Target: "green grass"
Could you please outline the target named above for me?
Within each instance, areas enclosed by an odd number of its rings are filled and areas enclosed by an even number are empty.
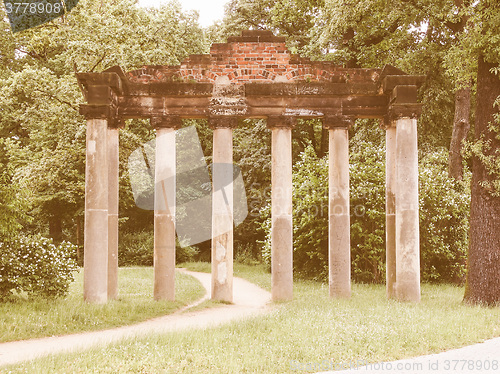
[[[102,329],[130,324],[151,318],[168,314],[202,297],[205,292],[199,281],[190,276],[183,274],[176,274],[176,302],[158,301],[153,301],[153,269],[148,267],[140,268],[119,268],[119,299],[103,305],[92,305],[83,301],[83,271],[77,272],[75,282],[71,284],[68,296],[64,298],[49,300],[44,299],[22,300],[16,302],[0,304],[0,342],[65,334]]]
[[[295,363],[320,363],[326,360],[336,364],[360,361],[373,362],[392,360],[437,352],[478,342],[500,335],[500,308],[471,307],[462,304],[463,288],[444,285],[422,285],[422,302],[418,304],[400,303],[385,299],[385,286],[353,284],[353,297],[349,300],[333,300],[329,298],[327,285],[309,281],[296,281],[294,289],[294,301],[282,304],[269,314],[231,323],[218,328],[172,333],[127,341],[100,349],[94,349],[81,353],[59,355],[7,368],[7,372],[18,373],[287,373]],[[259,267],[239,266],[235,264],[235,273],[243,277],[256,280],[261,284],[269,285],[271,276]]]

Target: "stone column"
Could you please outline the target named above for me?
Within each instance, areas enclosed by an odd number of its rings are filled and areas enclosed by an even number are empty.
[[[93,303],[106,303],[108,294],[108,192],[108,175],[107,134],[108,120],[100,118],[90,118],[87,120],[86,147],[85,212],[84,253],[84,300]]]
[[[396,167],[395,214],[396,228],[395,232],[396,248],[396,296],[398,300],[416,302],[420,301],[419,217],[418,184],[418,160],[417,137],[417,119],[408,117],[396,118]]]
[[[108,299],[116,299],[118,296],[118,218],[119,196],[119,128],[108,128],[107,133],[108,169]]]
[[[180,125],[180,119],[177,117],[151,118],[152,125],[156,130],[155,173],[155,200],[154,223],[154,300],[175,301],[175,250],[176,246],[175,231],[175,200],[176,192],[175,188],[176,158],[175,128]]]
[[[351,297],[351,267],[350,244],[350,212],[349,177],[349,141],[348,130],[352,123],[353,119],[342,117],[325,117],[323,123],[325,128],[329,128],[329,257],[329,297],[346,298]]]
[[[282,117],[268,117],[268,126],[272,132],[271,155],[272,159],[271,182],[272,188],[271,193],[272,209],[271,216],[272,220],[271,235],[272,298],[273,301],[283,301],[292,300],[293,296],[293,236],[292,213],[292,149],[291,132],[295,122],[295,118],[282,116]]]
[[[210,125],[213,129],[213,162],[212,174],[213,184],[212,207],[212,238],[211,269],[212,273],[211,294],[211,299],[229,302],[233,302],[233,170],[232,166],[233,158],[232,128],[237,127],[238,119],[230,117],[222,118],[213,117],[209,119]]]
[[[396,294],[395,288],[396,280],[396,226],[395,215],[396,203],[395,199],[396,183],[396,128],[394,122],[389,121],[389,123],[386,127],[386,294],[388,298],[395,298]]]

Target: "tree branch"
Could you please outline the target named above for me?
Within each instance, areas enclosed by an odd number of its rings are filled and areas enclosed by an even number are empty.
[[[22,49],[18,47],[17,47],[14,49],[33,58],[40,61],[45,61],[46,59],[40,55],[35,52],[29,52]]]
[[[51,93],[37,88],[33,90],[44,94],[57,101],[63,104],[65,104],[69,106],[76,111],[78,111],[78,107],[69,102],[65,100],[61,99],[55,95],[54,95]]]
[[[90,72],[93,72],[96,67],[103,61],[106,56],[107,53],[105,51],[104,54],[102,56],[95,64],[91,69]]]
[[[370,46],[378,44],[384,40],[387,36],[395,32],[399,26],[399,19],[396,19],[390,26],[389,28],[384,30],[377,35],[373,35],[367,39],[366,39],[364,44],[368,46]]]

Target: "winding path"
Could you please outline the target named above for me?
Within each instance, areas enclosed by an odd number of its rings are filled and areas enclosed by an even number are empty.
[[[270,293],[247,281],[237,277],[233,278],[234,299],[232,304],[225,305],[214,308],[191,312],[187,310],[208,299],[210,294],[211,278],[210,273],[201,273],[177,269],[187,274],[191,275],[200,281],[207,292],[204,297],[196,302],[181,309],[172,314],[156,318],[137,324],[99,331],[81,333],[62,336],[34,339],[4,343],[0,344],[0,366],[17,363],[56,353],[76,351],[96,346],[100,346],[119,341],[127,338],[144,336],[153,333],[159,333],[196,328],[203,328],[215,326],[237,319],[264,313],[270,310],[269,303],[271,299]]]
[[[57,353],[75,351],[116,342],[126,338],[139,337],[154,333],[159,333],[217,326],[230,321],[264,313],[270,310],[270,293],[245,280],[238,278],[233,278],[234,296],[234,303],[213,308],[190,312],[188,310],[208,299],[210,294],[211,275],[207,273],[201,273],[178,269],[180,271],[193,276],[199,280],[207,292],[203,298],[169,315],[152,319],[138,324],[105,330],[54,337],[35,339],[4,343],[0,343],[0,366],[17,363]],[[417,374],[456,373],[495,373],[500,371],[492,367],[493,361],[500,363],[500,337],[481,343],[441,353],[397,361],[381,363],[363,366],[364,362],[334,363],[336,371],[350,366],[351,370],[341,371],[341,373],[385,373]],[[477,370],[477,365],[472,370],[467,366],[471,364],[475,365],[483,364],[483,370]],[[484,370],[486,365],[490,365],[489,370]],[[320,372],[324,374],[334,372]],[[312,371],[310,366],[307,371]]]

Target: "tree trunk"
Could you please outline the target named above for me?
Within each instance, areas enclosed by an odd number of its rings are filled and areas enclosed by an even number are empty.
[[[482,186],[481,182],[492,180],[495,176],[489,175],[486,168],[477,156],[473,156],[472,173],[470,227],[470,241],[467,265],[467,277],[464,301],[471,304],[494,305],[500,302],[500,197],[494,197],[489,190]],[[477,106],[475,128],[475,139],[478,140],[483,135],[485,140],[491,140],[491,151],[482,151],[492,155],[500,146],[500,141],[495,138],[495,134],[488,129],[488,124],[494,120],[492,115],[496,112],[493,103],[500,94],[500,79],[489,71],[496,65],[484,62],[483,56],[479,56],[477,83]]]
[[[321,130],[321,140],[320,149],[318,157],[321,158],[325,156],[327,152],[329,145],[329,133],[328,129],[322,127]]]
[[[49,220],[49,235],[53,240],[54,244],[59,244],[62,240],[62,221],[61,217],[56,216],[52,216]]]
[[[470,121],[471,89],[469,84],[468,86],[460,89],[455,93],[455,111],[452,136],[449,153],[449,176],[458,180],[463,180],[463,159],[462,154],[463,142],[466,138],[470,128]]]
[[[311,144],[316,154],[317,156],[318,154],[318,150],[316,142],[315,131],[315,127],[316,121],[312,120],[308,120],[310,121],[307,121],[307,130],[309,138],[310,138]]]
[[[82,234],[82,221],[79,216],[76,216],[75,220],[76,222],[76,235],[77,255],[77,262],[80,263],[81,255],[80,251]]]

